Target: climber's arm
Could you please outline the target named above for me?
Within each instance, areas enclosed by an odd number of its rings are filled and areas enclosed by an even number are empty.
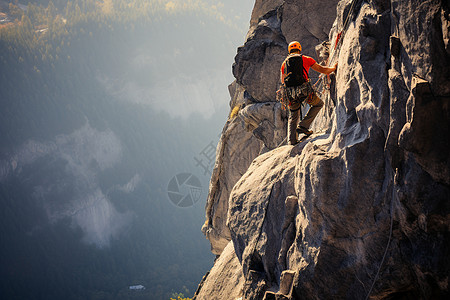
[[[280,77],[281,83],[284,83],[284,79],[286,75],[284,73],[285,66],[284,61],[281,67],[280,73]]]
[[[316,63],[310,67],[317,72],[323,73],[327,75],[331,73],[336,71],[338,63],[337,65],[337,63],[333,66],[335,67],[328,67],[320,65]]]

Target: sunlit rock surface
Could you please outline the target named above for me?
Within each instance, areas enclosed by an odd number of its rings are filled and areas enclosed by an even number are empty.
[[[198,291],[196,299],[393,299],[446,299],[449,295],[450,204],[449,177],[449,103],[450,97],[449,6],[447,1],[347,1],[327,1],[326,7],[337,13],[328,35],[331,46],[331,57],[340,64],[336,77],[322,97],[326,105],[313,124],[314,136],[295,146],[285,146],[276,128],[261,124],[270,119],[275,124],[286,121],[281,109],[278,116],[271,119],[270,106],[275,113],[277,105],[272,104],[279,64],[275,63],[283,41],[296,40],[295,29],[300,39],[305,27],[319,33],[318,26],[293,18],[309,8],[313,17],[320,6],[303,5],[301,1],[256,1],[248,38],[252,44],[238,50],[234,70],[238,81],[231,86],[232,94],[231,109],[237,106],[241,109],[227,121],[218,150],[215,171],[211,183],[204,229],[215,253],[219,255],[231,237],[234,253],[230,253],[229,244]],[[252,57],[253,47],[265,47],[263,52],[272,57]],[[347,19],[348,26],[335,52],[334,47],[337,36],[343,29]],[[246,81],[245,72],[255,74],[255,80]],[[303,49],[314,49],[315,45],[307,41]],[[220,282],[216,290],[202,288]],[[288,34],[283,24],[294,24]],[[317,45],[326,39],[317,33]],[[292,16],[285,13],[289,5]]]
[[[285,138],[287,114],[275,100],[276,92],[279,82],[279,68],[286,55],[287,43],[286,37],[306,41],[303,45],[304,52],[312,57],[315,52],[314,47],[322,40],[326,39],[336,14],[335,6],[338,0],[325,0],[319,1],[314,5],[309,4],[301,11],[305,14],[319,14],[315,11],[321,7],[321,15],[325,18],[305,18],[300,21],[291,22],[287,27],[282,24],[290,21],[282,16],[290,15],[292,11],[300,11],[300,4],[293,1],[261,1],[257,0],[253,10],[250,27],[245,44],[238,50],[232,70],[237,80],[229,86],[231,98],[230,105],[232,112],[225,126],[217,151],[217,159],[210,184],[206,210],[206,221],[202,230],[211,243],[211,249],[214,254],[220,254],[231,238],[226,223],[226,217],[228,209],[228,199],[232,188],[239,178],[243,175],[254,158],[262,153],[273,149],[282,143]],[[305,26],[314,26],[315,34],[305,30]],[[310,39],[315,43],[309,44]]]
[[[230,242],[223,251],[221,255],[216,261],[211,271],[205,275],[203,280],[199,287],[195,297],[197,299],[211,300],[234,299],[240,297],[244,282],[243,274],[240,262],[236,256],[232,242]]]

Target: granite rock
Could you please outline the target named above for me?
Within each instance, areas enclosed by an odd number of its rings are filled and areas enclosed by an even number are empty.
[[[221,218],[220,228],[228,228],[222,242],[228,246],[219,259],[231,262],[220,265],[214,275],[209,274],[203,284],[212,285],[235,271],[235,279],[227,278],[226,282],[234,282],[239,292],[224,284],[213,293],[228,296],[217,299],[444,299],[449,297],[450,202],[449,173],[449,149],[450,57],[448,49],[449,6],[447,1],[429,0],[425,1],[375,0],[371,1],[343,0],[334,4],[337,14],[329,32],[330,60],[339,63],[338,73],[319,86],[325,105],[311,128],[316,132],[311,137],[295,146],[275,146],[282,136],[276,125],[284,122],[283,114],[270,99],[270,89],[262,88],[259,80],[245,82],[240,76],[252,67],[241,65],[234,88],[232,106],[241,110],[228,120],[219,149],[215,176],[212,181],[208,205],[222,208],[209,210],[206,217]],[[295,19],[306,6],[304,1],[257,1],[253,12],[251,33],[268,15],[273,21],[263,36],[267,47],[274,47],[274,51],[264,51],[270,55],[276,54],[280,41],[292,39],[282,24],[297,24]],[[213,299],[210,290],[202,288],[196,299]],[[260,63],[268,67],[274,62],[262,59]],[[237,55],[236,65],[241,64],[244,56]],[[291,9],[289,18],[286,9],[289,5],[298,6]],[[311,25],[318,37],[320,28]],[[245,139],[232,136],[238,131]],[[341,32],[341,37],[335,49],[337,37]]]

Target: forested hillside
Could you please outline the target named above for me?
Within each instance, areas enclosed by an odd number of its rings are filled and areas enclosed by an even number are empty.
[[[214,259],[200,231],[209,174],[197,164],[195,159],[207,145],[217,143],[222,124],[228,112],[227,84],[231,82],[230,65],[247,23],[230,3],[214,6],[215,1],[196,1],[54,0],[56,1],[0,2],[0,31],[0,233],[2,237],[0,248],[0,295],[2,299],[168,299],[175,291],[190,296]],[[203,188],[201,200],[192,207],[182,209],[172,204],[167,198],[167,183],[179,172],[191,172],[201,180]],[[131,285],[144,285],[146,290],[129,290]]]
[[[206,5],[200,6],[199,1],[189,1],[180,6],[171,1],[93,1],[68,1],[66,7],[59,1],[54,4],[50,1],[46,9],[41,5],[30,4],[24,13],[18,6],[10,5],[10,14],[17,19],[12,25],[7,25],[0,30],[1,64],[2,89],[0,93],[5,116],[16,116],[17,101],[3,101],[7,99],[17,99],[38,103],[31,98],[39,98],[39,106],[27,111],[35,115],[41,113],[43,109],[65,106],[64,100],[72,102],[73,97],[82,98],[87,92],[92,93],[102,89],[98,88],[99,80],[86,80],[88,76],[99,79],[107,75],[114,79],[120,80],[124,77],[131,78],[139,85],[156,85],[160,82],[170,80],[180,74],[187,74],[195,78],[205,69],[220,68],[224,56],[232,60],[233,43],[240,39],[232,38],[232,29],[221,15]],[[155,58],[149,68],[135,72],[130,71],[134,64],[140,64],[136,56],[142,49],[148,53],[166,53],[166,56]],[[20,126],[29,126],[21,130],[34,137],[36,125],[23,123],[24,119],[30,121],[34,118],[20,118]],[[7,126],[1,126],[2,136],[12,141],[17,140],[18,136],[13,136]],[[52,135],[55,128],[65,124],[56,124],[50,121],[46,132]],[[79,121],[79,115],[71,113],[67,123]],[[197,60],[197,57],[211,57],[208,53],[214,53],[215,60]],[[18,124],[7,122],[16,129]],[[40,98],[36,91],[46,96]],[[79,104],[87,100],[77,99]],[[69,93],[71,97],[60,97]],[[189,24],[189,30],[182,28]],[[82,109],[84,114],[90,109]],[[16,89],[19,82],[22,88]],[[84,104],[89,106],[91,100]],[[82,90],[86,93],[78,93]]]

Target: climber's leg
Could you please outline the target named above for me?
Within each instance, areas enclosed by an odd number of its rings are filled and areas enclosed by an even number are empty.
[[[311,106],[306,115],[300,123],[299,126],[307,130],[308,130],[311,124],[317,115],[324,104],[324,102],[314,93],[311,99],[312,100],[307,103]]]
[[[290,109],[289,117],[288,122],[288,129],[287,139],[289,143],[289,144],[293,145],[297,144],[297,134],[296,130],[299,119],[300,113],[301,105],[302,104],[298,103],[291,106]]]

